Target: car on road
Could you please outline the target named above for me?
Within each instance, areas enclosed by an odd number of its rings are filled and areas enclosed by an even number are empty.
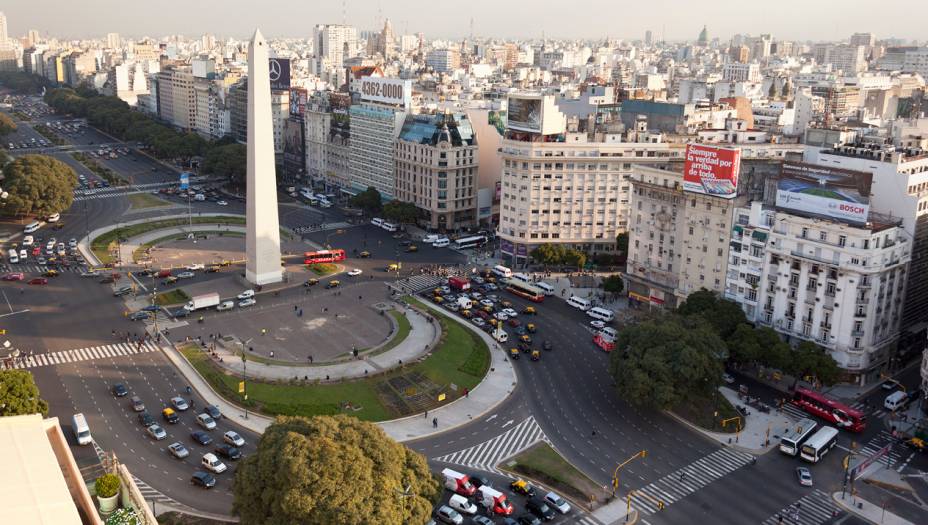
[[[34,243],[34,236],[30,235],[26,235],[21,242],[22,247],[23,246],[32,246]]]
[[[242,447],[245,445],[245,441],[237,432],[233,431],[227,431],[223,436],[223,440],[227,443],[237,447]]]
[[[29,286],[30,285],[47,285],[48,283],[48,279],[43,277],[38,277],[40,278],[34,278],[28,281]]]
[[[193,278],[197,275],[194,272],[190,271],[184,271],[186,272],[181,272],[175,277],[178,279],[186,279]]]
[[[562,514],[567,514],[571,509],[570,504],[557,494],[553,492],[548,492],[544,497],[544,502],[550,507],[556,510]]]
[[[191,438],[198,443],[205,446],[212,443],[212,438],[206,432],[202,431],[195,431],[191,433]]]
[[[504,309],[503,308],[502,313],[506,314],[509,317],[517,317],[518,313],[513,309],[508,307]]]
[[[888,379],[890,380],[884,381],[881,385],[881,389],[885,391],[892,391],[898,389],[898,382],[892,379]]]
[[[352,276],[352,277],[361,275],[364,272],[360,269],[355,268],[357,269],[353,269],[348,272],[347,273],[348,276]]]
[[[84,278],[93,277],[97,277],[100,273],[92,270],[87,270],[89,271],[81,272],[80,277]]]
[[[177,413],[173,408],[168,407],[163,409],[162,414],[163,418],[170,424],[175,424],[179,422],[179,417]]]
[[[150,312],[157,312],[161,310],[161,306],[157,305],[149,305],[142,308],[141,311]]]
[[[128,394],[128,390],[127,386],[123,383],[116,383],[111,387],[112,394],[116,397],[123,397]]]
[[[796,472],[797,478],[800,484],[800,485],[809,487],[813,486],[813,482],[811,473],[808,468],[804,467],[797,467]]]
[[[319,283],[319,280],[315,278],[311,278],[306,280],[303,284],[304,287],[307,287],[314,286]]]
[[[227,467],[215,454],[211,453],[207,453],[203,455],[201,462],[201,466],[214,473],[221,473],[226,471]]]
[[[219,420],[222,416],[220,409],[214,405],[208,405],[204,408],[204,412],[215,420]]]
[[[493,487],[492,482],[485,476],[482,474],[472,473],[468,475],[468,476],[473,486],[478,489],[482,486]]]
[[[221,266],[217,265],[214,264],[207,267],[205,270],[206,273],[216,273],[221,271]]]
[[[494,305],[494,303],[492,300],[488,299],[482,299],[479,301],[481,305],[491,307],[491,309]]]
[[[71,238],[68,243],[68,246],[72,248],[77,247],[78,242],[77,242],[76,238]]]
[[[554,511],[541,499],[536,497],[531,497],[526,503],[525,508],[546,522],[554,519],[556,515]]]
[[[501,312],[496,312],[498,313],[494,314],[494,318],[500,321],[505,321],[509,318],[508,317],[505,313]]]
[[[455,510],[446,505],[441,505],[435,512],[435,518],[444,523],[450,525],[463,525],[463,516]]]
[[[523,495],[530,497],[530,498],[535,496],[535,489],[532,485],[522,479],[518,479],[511,482],[509,487],[511,491]]]
[[[227,206],[228,204],[228,202],[224,200],[220,200],[216,201],[216,204],[220,206]]]
[[[196,416],[197,424],[206,429],[207,430],[211,430],[216,428],[216,424],[214,420],[207,414],[200,414]]]
[[[129,319],[133,321],[144,320],[149,318],[151,314],[149,311],[142,310],[133,313],[129,315]]]
[[[171,403],[174,409],[178,411],[185,411],[189,409],[189,405],[187,401],[183,398],[179,396],[171,398]]]
[[[19,281],[23,280],[25,276],[23,272],[15,272],[9,273],[4,275],[2,279],[4,281]]]
[[[191,271],[203,270],[205,269],[205,265],[201,263],[194,263],[186,266],[185,269]]]
[[[111,275],[102,278],[97,282],[100,284],[111,284],[115,283],[116,278]]]
[[[475,317],[471,319],[472,323],[477,326],[480,327],[484,326],[486,323],[481,317]]]
[[[490,518],[483,516],[478,515],[471,518],[471,523],[475,525],[496,525]]]
[[[544,340],[542,343],[542,349],[546,351],[550,351],[554,348],[553,347],[552,343],[548,340]]]
[[[47,264],[47,259],[43,256],[38,256],[36,260],[36,263],[41,266],[43,266]]]
[[[256,304],[256,300],[252,298],[250,298],[239,301],[238,306],[239,308],[243,308],[255,305]]]
[[[180,308],[170,312],[170,316],[173,318],[178,318],[185,317],[189,316],[190,312],[190,311],[185,308]]]
[[[600,330],[604,328],[605,327],[605,323],[603,321],[599,320],[592,320],[594,321],[590,321],[590,326],[594,328],[595,329]]]
[[[155,423],[155,421],[151,414],[146,411],[144,411],[138,414],[138,420],[140,424],[144,427],[148,427]]]
[[[206,472],[202,471],[197,471],[192,475],[191,482],[192,484],[206,488],[212,488],[216,483],[216,479],[210,474]]]
[[[221,444],[215,448],[215,452],[220,456],[232,460],[239,460],[242,456],[240,449],[231,445],[225,444]]]
[[[219,304],[216,308],[217,311],[224,311],[233,309],[235,305],[234,301],[223,301],[223,302]]]
[[[372,254],[368,251],[363,251],[358,254],[359,258],[369,258],[371,255]]]
[[[139,396],[132,396],[130,399],[130,404],[134,412],[145,412],[145,406],[143,402]]]
[[[184,445],[179,442],[175,442],[168,446],[169,451],[175,458],[180,459],[186,458],[189,454],[188,449]]]
[[[238,293],[237,299],[242,300],[253,298],[255,294],[254,290],[247,290],[243,292],[239,294]]]
[[[469,501],[467,497],[458,494],[454,494],[449,498],[448,504],[451,508],[462,514],[471,515],[475,515],[478,509],[477,505]]]
[[[340,286],[340,281],[338,280],[331,280],[333,281],[329,281],[326,285],[326,289],[336,288],[336,287]]]
[[[517,525],[540,525],[543,523],[536,515],[526,513],[519,516],[517,520]]]
[[[149,435],[156,440],[162,440],[167,437],[167,433],[163,428],[156,424],[151,424],[146,430]]]

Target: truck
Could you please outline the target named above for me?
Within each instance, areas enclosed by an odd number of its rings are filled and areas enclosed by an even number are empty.
[[[471,285],[469,280],[467,277],[457,276],[449,277],[448,282],[449,287],[455,290],[462,291],[466,291],[470,289]]]
[[[444,480],[444,487],[460,495],[469,497],[474,494],[476,489],[470,481],[468,476],[460,473],[449,468],[445,468],[442,472]]]
[[[509,502],[504,494],[486,485],[482,485],[478,491],[478,501],[489,511],[491,515],[503,515],[507,516],[512,514],[514,509],[513,505]]]
[[[615,342],[613,338],[606,334],[602,332],[596,334],[593,338],[593,342],[600,348],[607,353],[612,351],[615,347]]]
[[[191,312],[199,309],[218,306],[220,302],[220,296],[216,291],[211,293],[205,294],[193,297],[191,301],[187,303],[184,307],[186,310]]]
[[[468,310],[472,308],[473,304],[472,300],[466,297],[459,297],[456,303],[460,309],[464,310]]]

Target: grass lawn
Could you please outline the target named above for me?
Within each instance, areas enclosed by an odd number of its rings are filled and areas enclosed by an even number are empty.
[[[602,488],[568,462],[547,443],[540,442],[503,463],[502,468],[534,479],[544,484],[557,492],[578,502],[588,502],[591,495],[598,495],[602,494]]]
[[[185,303],[189,300],[189,296],[181,289],[177,289],[169,291],[158,293],[155,298],[155,303],[159,305],[168,305]]]
[[[672,409],[674,413],[693,424],[710,431],[728,433],[736,433],[738,429],[735,421],[729,422],[724,429],[721,425],[721,421],[741,415],[729,401],[720,393],[716,391],[714,395],[708,398],[704,397],[690,397],[683,403]],[[742,418],[741,424],[745,423]]]
[[[336,272],[338,269],[337,265],[333,264],[325,263],[318,263],[309,265],[309,269],[318,276],[326,276]]]
[[[92,251],[102,264],[112,263],[114,259],[109,252],[116,247],[117,233],[121,239],[128,239],[155,230],[186,225],[190,223],[189,218],[177,218],[137,224],[118,228],[107,232],[93,239],[91,246]],[[236,216],[229,217],[223,216],[199,216],[191,218],[194,224],[222,224],[241,225],[245,224],[245,218]]]
[[[270,415],[298,415],[307,416],[346,413],[364,420],[379,421],[410,415],[396,412],[386,406],[377,391],[377,386],[392,378],[419,373],[437,385],[443,386],[448,398],[442,403],[447,403],[463,395],[463,389],[471,389],[478,384],[488,370],[490,359],[489,350],[484,342],[471,332],[446,316],[430,312],[438,318],[443,330],[442,338],[435,350],[424,361],[369,378],[330,384],[267,383],[256,381],[248,381],[248,402],[238,392],[240,377],[231,375],[215,364],[209,356],[192,344],[180,350],[202,376],[223,396],[237,403]],[[452,382],[458,386],[456,393],[448,388]],[[350,402],[354,409],[344,409],[346,402]],[[428,409],[441,405],[437,400]],[[414,299],[408,299],[411,304],[421,303]],[[403,335],[402,330],[396,339]]]
[[[153,195],[144,193],[139,193],[135,194],[130,194],[128,198],[133,209],[143,209],[167,206],[171,205],[170,203]]]

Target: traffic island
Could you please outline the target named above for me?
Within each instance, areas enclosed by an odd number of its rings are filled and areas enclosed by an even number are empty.
[[[573,505],[588,508],[603,494],[603,489],[560,455],[552,446],[545,442],[539,442],[506,461],[500,468],[516,475],[532,479],[572,501]]]

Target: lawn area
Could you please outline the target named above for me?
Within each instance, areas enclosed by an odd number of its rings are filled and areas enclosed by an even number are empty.
[[[168,305],[185,303],[189,300],[189,296],[181,289],[176,289],[170,291],[158,293],[155,298],[155,303],[158,305]]]
[[[167,206],[171,204],[170,203],[153,195],[144,193],[138,193],[136,194],[130,194],[128,197],[130,204],[133,209],[143,209]]]
[[[710,431],[728,433],[736,433],[738,429],[736,421],[729,422],[724,429],[721,425],[721,421],[741,415],[725,397],[716,391],[712,397],[689,397],[686,402],[673,408],[672,412],[693,424]],[[743,425],[743,418],[740,423]]]
[[[309,265],[309,269],[315,274],[320,277],[329,275],[336,272],[338,270],[338,266],[334,264],[324,263],[317,263],[315,264]]]
[[[598,495],[602,494],[602,488],[568,462],[547,443],[540,442],[510,459],[501,465],[503,469],[532,478],[544,484],[564,496],[579,502],[588,502],[591,495]]]
[[[118,233],[119,237],[124,240],[155,230],[186,225],[191,222],[188,218],[177,218],[137,224],[118,228],[107,232],[93,239],[91,246],[92,251],[102,264],[113,262],[113,258],[110,254],[111,249],[115,248]],[[236,216],[229,217],[225,216],[199,216],[191,218],[194,224],[222,224],[241,225],[245,224],[245,218]]]
[[[180,349],[184,355],[204,378],[223,396],[237,403],[269,415],[298,415],[307,416],[346,413],[364,420],[380,421],[404,416],[414,412],[402,413],[387,405],[381,393],[387,381],[401,377],[424,376],[448,396],[442,403],[432,399],[429,409],[448,403],[463,395],[464,389],[471,389],[479,383],[489,368],[490,354],[486,345],[479,337],[446,316],[429,311],[438,318],[443,330],[442,338],[434,351],[422,362],[370,378],[330,384],[267,383],[256,381],[248,381],[248,402],[238,392],[239,377],[231,375],[215,364],[209,356],[193,345]],[[400,321],[400,332],[394,340],[404,338],[409,332],[408,320],[405,329]],[[416,299],[407,299],[408,303],[422,305]],[[455,392],[448,388],[452,383],[458,386]],[[348,402],[354,408],[344,409]]]

